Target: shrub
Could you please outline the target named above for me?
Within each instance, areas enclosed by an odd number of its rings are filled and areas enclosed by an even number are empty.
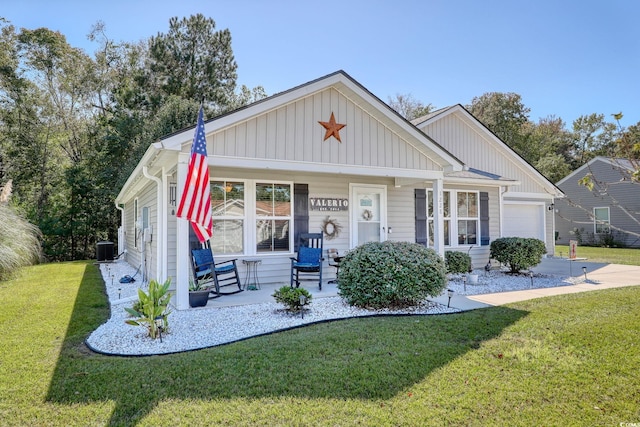
[[[19,268],[37,263],[41,257],[41,249],[40,244],[41,234],[39,229],[17,213],[14,209],[4,202],[0,202],[0,281],[9,278]]]
[[[388,242],[372,242],[362,245],[347,253],[341,262],[338,284],[339,293],[350,305],[368,308],[383,308],[416,305],[430,296],[438,296],[446,286],[445,265],[443,259],[433,250],[415,243],[386,241]]]
[[[160,320],[163,331],[168,331],[168,316],[170,312],[168,308],[172,294],[168,291],[171,281],[170,277],[161,285],[155,280],[150,280],[147,294],[142,289],[138,289],[138,301],[134,304],[132,308],[125,308],[126,311],[137,319],[130,319],[125,321],[125,323],[136,326],[142,326],[147,328],[150,337],[154,339],[158,337],[159,328],[155,320]]]
[[[286,306],[288,310],[293,311],[300,311],[303,307],[311,302],[312,296],[306,289],[302,288],[292,288],[289,286],[283,286],[274,292],[273,296],[278,303],[282,303]],[[304,296],[305,298],[304,302],[301,305],[300,296]]]
[[[472,271],[472,260],[470,255],[466,253],[457,251],[445,251],[445,262],[447,273],[466,273]]]
[[[491,242],[490,249],[490,257],[508,266],[511,273],[517,273],[521,270],[529,268],[539,264],[542,260],[542,256],[546,253],[546,248],[544,242],[538,239],[532,238],[506,237],[497,239]]]

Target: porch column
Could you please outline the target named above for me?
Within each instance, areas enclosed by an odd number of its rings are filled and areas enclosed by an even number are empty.
[[[434,179],[432,186],[433,191],[434,219],[434,249],[438,254],[444,258],[444,230],[443,193],[443,179]]]
[[[189,308],[189,296],[188,292],[189,276],[189,222],[181,218],[177,218],[176,243],[176,308],[179,310],[185,310]],[[188,169],[189,153],[179,153],[177,167],[177,203],[179,203],[186,179]]]

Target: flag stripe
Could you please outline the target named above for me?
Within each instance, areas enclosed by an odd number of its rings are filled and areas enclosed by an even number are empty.
[[[212,237],[212,216],[210,196],[210,185],[209,178],[208,161],[206,149],[206,141],[203,116],[203,109],[200,107],[197,124],[192,145],[187,175],[177,213],[177,217],[190,221],[193,229],[200,242],[204,242]]]

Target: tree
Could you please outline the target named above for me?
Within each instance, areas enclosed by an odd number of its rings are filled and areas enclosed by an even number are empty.
[[[539,172],[552,182],[557,182],[572,171],[575,167],[576,162],[574,157],[575,147],[573,135],[565,129],[565,124],[563,120],[554,116],[548,116],[545,118],[540,119],[536,126],[532,124],[532,128],[530,132],[530,142],[532,146],[529,153],[536,153],[532,155],[533,164]]]
[[[237,67],[231,47],[231,35],[228,29],[215,32],[215,21],[210,18],[205,18],[201,13],[181,20],[176,17],[170,18],[168,34],[159,33],[149,40],[149,70],[156,87],[167,95],[175,95],[185,99],[204,100],[211,110],[222,113],[233,101],[237,75]]]
[[[535,150],[529,142],[529,137],[531,129],[529,118],[530,109],[523,104],[521,96],[515,93],[488,92],[479,97],[474,97],[470,105],[466,107],[470,113],[480,121],[498,137],[532,165],[536,160]]]
[[[411,120],[424,116],[430,113],[434,108],[432,104],[425,105],[416,99],[410,94],[396,94],[395,99],[390,97],[388,99],[388,105],[406,119]]]
[[[581,116],[573,122],[573,130],[577,152],[576,155],[579,165],[586,163],[593,158],[597,156],[615,156],[615,141],[616,133],[621,134],[622,129],[617,129],[616,125],[610,122],[606,122],[603,114],[591,114]]]
[[[116,42],[108,38],[103,22],[97,22],[88,38],[100,44],[94,59],[68,44],[63,34],[44,28],[16,30],[8,21],[0,18],[0,186],[13,178],[13,204],[43,231],[43,249],[49,259],[92,258],[97,240],[115,240],[119,215],[112,205],[117,192],[149,145],[161,136],[193,125],[202,97],[209,117],[267,96],[261,86],[251,89],[244,86],[236,93],[236,65],[231,48],[231,37],[228,30],[216,31],[214,20],[197,15],[180,20],[172,18],[168,32],[137,43]]]

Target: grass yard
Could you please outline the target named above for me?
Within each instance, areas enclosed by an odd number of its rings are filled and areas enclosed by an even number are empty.
[[[577,257],[586,257],[589,262],[598,262],[629,265],[640,265],[640,249],[622,248],[611,248],[597,247],[577,246]],[[555,250],[555,256],[568,257],[569,253],[569,246],[560,245],[556,245]]]
[[[20,278],[0,283],[0,297],[4,303],[0,315],[0,424],[7,426],[134,425],[147,426],[170,425],[378,425],[382,426],[451,425],[477,426],[496,425],[615,425],[640,422],[640,316],[636,315],[640,301],[640,286],[547,298],[452,315],[366,318],[325,323],[214,348],[176,355],[132,358],[108,357],[89,353],[82,344],[88,333],[108,318],[108,304],[97,267],[87,262],[40,265],[22,270]]]

